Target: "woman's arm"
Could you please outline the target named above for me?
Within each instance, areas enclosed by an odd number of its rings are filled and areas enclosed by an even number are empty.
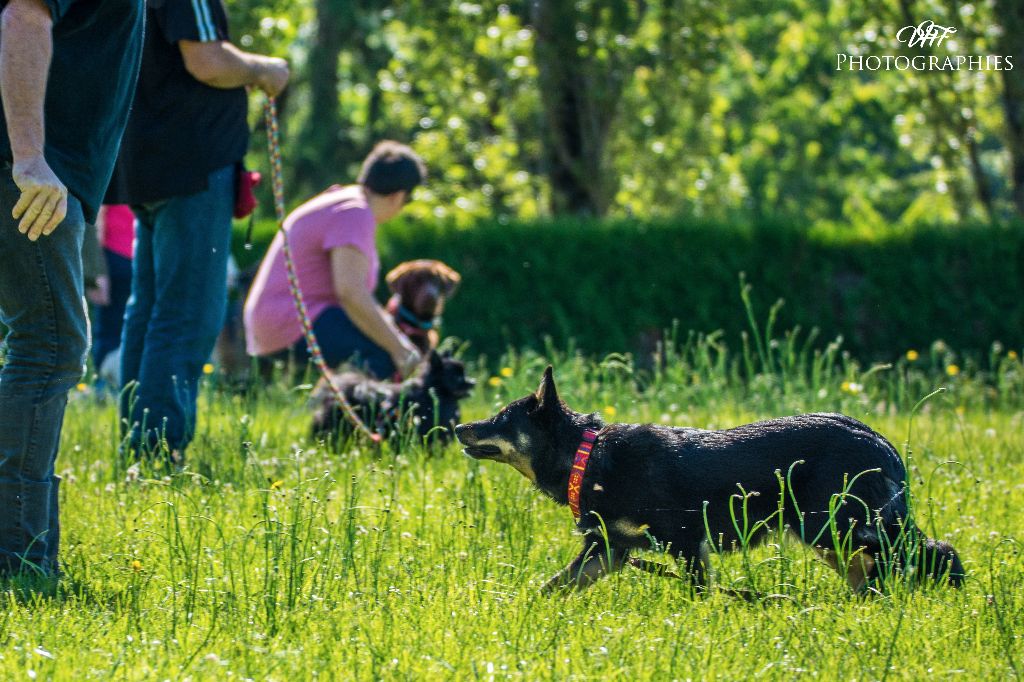
[[[370,263],[364,253],[351,246],[341,246],[330,251],[333,288],[341,306],[352,321],[364,334],[388,353],[401,374],[406,377],[420,360],[420,354],[414,345],[398,329],[391,318],[377,302],[365,285]]]

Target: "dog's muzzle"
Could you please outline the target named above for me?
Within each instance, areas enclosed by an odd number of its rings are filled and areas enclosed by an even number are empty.
[[[466,454],[476,459],[489,459],[493,458],[501,453],[501,449],[495,445],[485,444],[479,444],[479,439],[473,428],[473,424],[460,424],[455,427],[455,433],[456,437],[465,447],[463,451]]]

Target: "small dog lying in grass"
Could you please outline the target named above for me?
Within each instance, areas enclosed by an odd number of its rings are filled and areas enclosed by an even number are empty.
[[[399,383],[373,380],[358,372],[344,372],[333,375],[331,380],[340,390],[356,413],[370,429],[386,437],[402,432],[410,422],[415,424],[416,433],[422,437],[428,436],[442,443],[450,441],[453,426],[461,420],[458,401],[468,396],[476,381],[466,376],[463,363],[447,354],[441,355],[432,350],[419,375]],[[333,441],[340,436],[350,434],[352,429],[326,379],[321,378],[313,392],[312,399],[315,406],[312,430],[314,438]]]
[[[656,547],[669,551],[685,565],[695,586],[705,588],[711,550],[726,551],[763,538],[779,524],[811,546],[858,591],[882,584],[898,572],[961,586],[965,569],[950,544],[925,538],[908,517],[905,467],[893,445],[861,422],[839,414],[806,414],[755,423],[721,431],[636,424],[603,424],[598,414],[580,414],[569,409],[558,397],[551,367],[547,368],[538,391],[510,404],[490,419],[456,426],[456,436],[471,457],[509,463],[555,501],[572,507],[584,545],[579,555],[545,585],[545,591],[560,587],[584,587],[628,562],[649,571],[656,563],[628,559],[631,551]]]
[[[439,328],[446,301],[454,295],[461,281],[460,274],[441,261],[428,259],[420,259],[401,263],[387,274],[385,280],[393,295],[386,304],[386,309],[393,317],[396,324],[423,353],[436,349],[439,341]]]

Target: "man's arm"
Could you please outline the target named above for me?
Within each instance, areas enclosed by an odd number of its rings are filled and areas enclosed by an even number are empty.
[[[12,176],[22,193],[12,212],[14,219],[20,219],[18,230],[33,241],[44,235],[49,235],[65,217],[67,209],[67,189],[50,168],[44,157],[45,130],[44,107],[49,67],[53,50],[52,33],[53,20],[48,7],[40,0],[10,0],[0,15],[0,88],[13,159]]]
[[[228,41],[211,41],[203,42],[187,40],[181,40],[178,44],[187,70],[194,78],[212,87],[228,89],[252,85],[258,87],[271,96],[276,96],[283,90],[289,80],[289,70],[286,60],[254,54],[240,50]]]

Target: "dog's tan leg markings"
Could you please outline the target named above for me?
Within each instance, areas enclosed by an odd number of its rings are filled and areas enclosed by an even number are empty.
[[[856,592],[860,592],[867,586],[868,580],[874,571],[875,563],[874,558],[861,549],[851,557],[847,567],[847,581],[851,588]]]
[[[650,527],[647,523],[639,524],[627,518],[620,518],[615,521],[612,526],[614,531],[624,536],[633,537],[644,537]]]
[[[836,553],[832,550],[815,546],[815,550],[824,563],[841,575],[845,572],[845,577],[849,585],[855,592],[863,590],[866,586],[869,578],[873,573],[875,566],[875,559],[866,552],[866,548],[862,547],[853,553],[845,562],[845,567],[842,567]]]
[[[598,543],[592,543],[589,547],[585,548],[571,563],[546,582],[541,591],[546,594],[560,588],[582,589],[589,586],[605,575],[620,570],[627,560],[628,554],[624,551],[602,549]]]

